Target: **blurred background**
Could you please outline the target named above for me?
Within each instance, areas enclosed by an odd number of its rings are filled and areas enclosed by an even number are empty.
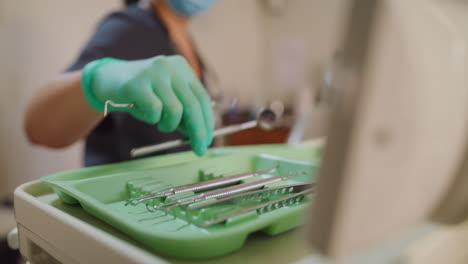
[[[193,38],[204,60],[215,76],[209,80],[215,91],[219,91],[224,100],[238,109],[247,111],[278,100],[284,103],[286,108],[294,111],[300,103],[300,96],[306,94],[307,99],[312,101],[327,60],[336,49],[339,21],[344,9],[339,0],[289,0],[285,1],[249,0],[220,0],[211,10],[195,19],[191,26]],[[80,167],[82,162],[81,144],[77,144],[65,150],[52,150],[31,146],[25,138],[22,128],[23,112],[27,103],[40,86],[63,70],[72,62],[95,29],[96,24],[108,13],[124,6],[121,0],[82,1],[62,0],[26,1],[2,0],[0,4],[0,83],[2,95],[0,99],[2,130],[0,137],[0,146],[3,154],[0,163],[0,197],[5,198],[20,184],[51,173]],[[315,128],[310,132],[310,137],[321,134],[321,128]]]
[[[294,124],[295,114],[311,110],[306,107],[312,105],[328,59],[336,49],[340,20],[345,9],[341,0],[221,0],[204,15],[196,17],[190,28],[196,45],[211,73],[209,81],[214,94],[221,99],[227,110],[221,114],[225,124],[239,122],[249,118],[249,114],[259,107],[280,101],[292,120],[281,129],[267,137],[259,131],[250,131],[225,140],[224,144],[237,145],[241,144],[285,142]],[[22,126],[24,110],[27,103],[42,84],[64,70],[76,57],[100,20],[107,14],[124,6],[123,0],[79,1],[61,0],[27,1],[1,0],[0,5],[0,97],[1,121],[0,146],[3,155],[0,161],[0,197],[1,205],[0,234],[2,238],[15,225],[12,210],[12,193],[18,185],[55,172],[79,168],[82,164],[82,142],[63,150],[52,150],[30,145],[25,138]],[[306,132],[308,139],[323,134],[323,127],[317,126]],[[322,114],[318,113],[313,117],[320,120]],[[7,248],[2,241],[2,250]]]
[[[322,198],[337,201],[333,209],[327,201],[318,199],[314,210],[318,210],[324,225],[316,224],[318,232],[323,232],[323,245],[333,245],[326,240],[332,235],[338,247],[360,246],[355,240],[374,245],[370,238],[396,234],[403,227],[424,223],[429,219],[445,224],[447,218],[462,209],[465,221],[467,217],[466,189],[468,185],[466,151],[466,124],[462,121],[466,106],[466,31],[468,7],[466,0],[375,1],[321,0],[220,0],[207,12],[193,19],[190,29],[195,45],[207,69],[206,83],[216,103],[218,126],[237,123],[252,119],[259,108],[269,106],[285,114],[280,128],[268,133],[253,129],[222,138],[217,145],[234,145],[272,143],[296,143],[324,136],[327,125],[327,109],[319,103],[327,100],[327,90],[338,107],[336,118],[331,121],[328,150],[329,155],[321,178]],[[64,70],[74,61],[100,21],[111,12],[125,7],[124,0],[54,0],[32,1],[0,0],[0,120],[2,129],[0,133],[0,148],[3,154],[0,160],[0,260],[15,259],[17,254],[7,249],[5,237],[15,225],[12,196],[16,186],[53,173],[83,167],[83,142],[61,150],[53,150],[30,145],[23,131],[23,116],[27,104],[42,85]],[[468,226],[467,221],[461,226],[444,228],[412,253],[408,263],[430,263],[467,263],[465,249]],[[380,3],[375,24],[367,21],[371,16],[360,15],[376,2]],[[341,37],[350,48],[337,55]],[[334,89],[323,89],[331,86],[331,76],[339,69]],[[459,262],[448,261],[446,256],[456,256],[463,255]],[[368,60],[367,68],[352,59]],[[349,39],[343,34],[347,25],[356,25],[349,28]],[[333,63],[350,62],[345,69]],[[442,245],[449,254],[440,254]],[[336,189],[344,181],[347,188]],[[336,101],[339,96],[352,100]],[[348,11],[354,19],[346,20]],[[332,215],[341,221],[330,221]],[[440,227],[430,225],[431,231]]]

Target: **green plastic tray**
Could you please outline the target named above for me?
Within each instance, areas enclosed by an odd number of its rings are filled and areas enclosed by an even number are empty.
[[[206,157],[199,158],[188,152],[116,164],[88,168],[46,176],[41,179],[54,189],[65,203],[78,203],[89,213],[108,223],[163,255],[186,259],[200,259],[221,256],[241,248],[250,233],[261,232],[271,235],[279,234],[302,224],[305,210],[312,198],[308,197],[300,203],[259,215],[254,212],[230,219],[225,223],[219,224],[206,228],[201,228],[189,223],[198,216],[208,218],[217,216],[245,208],[253,204],[225,204],[200,210],[189,215],[183,208],[177,208],[166,214],[159,212],[151,213],[147,211],[144,204],[133,206],[124,206],[125,200],[136,195],[142,195],[158,189],[196,182],[202,180],[234,174],[268,169],[280,164],[280,168],[275,174],[282,175],[299,171],[309,171],[312,175],[295,177],[280,184],[289,184],[314,180],[316,165],[320,150],[303,147],[296,148],[279,145],[258,146],[216,149],[211,150]]]

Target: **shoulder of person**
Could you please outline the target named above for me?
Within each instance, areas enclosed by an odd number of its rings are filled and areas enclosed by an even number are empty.
[[[132,60],[148,58],[154,56],[167,53],[167,39],[166,34],[163,29],[157,16],[149,11],[136,6],[131,7],[114,12],[102,19],[94,33],[87,42],[76,61],[66,69],[67,72],[82,69],[82,67],[91,61],[106,57],[110,57],[127,60]]]
[[[123,33],[126,34],[130,34],[147,33],[151,32],[152,34],[164,31],[160,25],[159,20],[156,15],[151,12],[150,10],[146,10],[136,5],[131,6],[117,11],[112,12],[101,21],[98,27],[98,31],[106,31],[106,32],[110,31],[115,34]]]

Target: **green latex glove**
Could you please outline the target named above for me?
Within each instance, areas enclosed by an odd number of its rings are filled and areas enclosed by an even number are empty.
[[[96,110],[103,111],[105,102],[111,99],[114,103],[125,104],[134,103],[134,108],[109,108],[108,111],[126,111],[136,118],[151,124],[158,124],[159,129],[164,132],[171,132],[178,129],[189,137],[194,152],[198,155],[204,155],[213,138],[214,118],[210,97],[183,57],[176,55],[174,56],[158,56],[142,60],[128,61],[106,58],[89,63],[84,67],[82,75],[82,87],[88,103]]]

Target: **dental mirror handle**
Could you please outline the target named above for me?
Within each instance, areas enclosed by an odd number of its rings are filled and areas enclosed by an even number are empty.
[[[137,148],[131,149],[131,157],[137,157],[157,152],[177,147],[190,144],[190,141],[187,139],[178,139],[159,144],[153,145]],[[220,128],[215,130],[212,137],[217,137],[219,136],[232,134],[240,131],[250,129],[255,127],[259,124],[257,120],[254,120],[246,122],[240,124],[232,125]]]

